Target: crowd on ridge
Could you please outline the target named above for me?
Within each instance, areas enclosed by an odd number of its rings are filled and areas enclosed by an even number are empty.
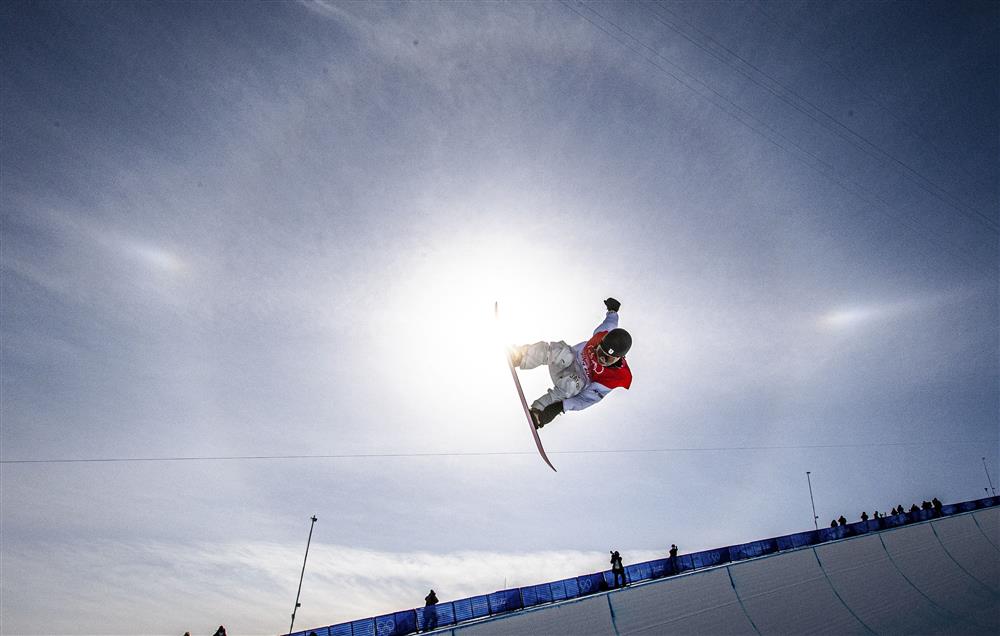
[[[871,517],[864,510],[860,516],[860,521],[866,522],[870,519],[877,519],[909,513],[918,512],[922,510],[930,510],[934,512],[936,516],[940,515],[943,505],[936,497],[929,501],[923,501],[921,505],[912,504],[908,511],[902,504],[892,508],[890,514],[881,513],[876,509]],[[842,515],[837,519],[831,521],[830,527],[834,528],[847,525],[847,519]]]
[[[870,519],[879,519],[902,514],[924,511],[933,511],[935,517],[941,515],[943,504],[935,496],[931,501],[923,501],[919,506],[915,503],[907,510],[902,504],[892,507],[890,513],[886,514],[875,510],[871,516],[864,510],[860,515],[860,522],[866,522]],[[437,628],[437,612],[435,607],[439,601],[435,592],[432,588],[425,599],[424,613],[424,631],[429,631]],[[628,585],[626,572],[621,555],[617,550],[611,550],[611,570],[615,588]],[[830,524],[831,529],[847,525],[847,520],[842,514],[838,519],[832,520]],[[672,544],[668,553],[671,565],[678,556],[678,548],[676,544]],[[225,628],[221,625],[213,636],[226,636]],[[188,632],[183,636],[191,636]]]
[[[930,501],[923,501],[920,506],[914,504],[907,510],[902,504],[893,507],[888,515],[875,510],[870,517],[866,511],[862,511],[859,521],[866,522],[870,519],[877,519],[898,515],[926,510],[934,511],[934,516],[940,515],[944,504],[935,497]],[[610,562],[614,588],[623,587],[628,585],[627,575],[621,554],[616,550],[611,550]],[[436,629],[437,625],[437,618],[435,606],[438,602],[435,592],[432,588],[425,599],[424,615],[425,619],[425,631]],[[668,553],[670,564],[673,565],[678,555],[678,548],[676,544],[672,544]],[[842,515],[837,519],[831,521],[830,527],[846,526],[849,521]]]

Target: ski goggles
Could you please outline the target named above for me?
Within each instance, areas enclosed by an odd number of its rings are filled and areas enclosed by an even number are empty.
[[[613,356],[606,353],[599,344],[595,351],[598,362],[603,366],[611,366],[620,360],[620,356]]]

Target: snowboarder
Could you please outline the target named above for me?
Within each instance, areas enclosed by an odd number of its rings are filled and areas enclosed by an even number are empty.
[[[591,339],[571,347],[565,341],[537,343],[512,347],[510,351],[511,365],[523,369],[530,369],[546,364],[554,386],[532,403],[530,411],[536,428],[541,428],[566,411],[582,410],[598,402],[616,387],[629,388],[633,377],[625,358],[633,339],[627,331],[617,327],[620,301],[608,297],[604,302],[607,311],[605,319],[595,330]]]

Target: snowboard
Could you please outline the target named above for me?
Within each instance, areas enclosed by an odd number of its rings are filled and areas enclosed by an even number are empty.
[[[538,453],[548,466],[555,472],[556,469],[548,458],[530,412],[530,409],[524,395],[515,367],[511,364],[509,356],[505,348],[503,352],[521,403],[528,425],[533,437]],[[495,317],[499,322],[499,317],[498,302],[495,302]]]

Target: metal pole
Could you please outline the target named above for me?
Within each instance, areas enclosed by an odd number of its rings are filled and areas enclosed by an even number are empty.
[[[311,525],[301,573],[295,604],[291,618],[291,622],[289,630],[289,634],[292,633],[297,610],[301,605],[299,602],[306,563],[314,525],[318,519],[315,515],[311,517]]]
[[[989,485],[994,497],[996,496],[996,491],[993,486],[991,478],[985,461],[985,457],[982,458],[983,463],[988,479]]]
[[[810,499],[811,501],[815,528],[818,530],[818,517],[816,514],[815,505],[811,485],[811,481],[810,477],[811,471],[806,471],[807,477],[807,481],[809,485]]]

